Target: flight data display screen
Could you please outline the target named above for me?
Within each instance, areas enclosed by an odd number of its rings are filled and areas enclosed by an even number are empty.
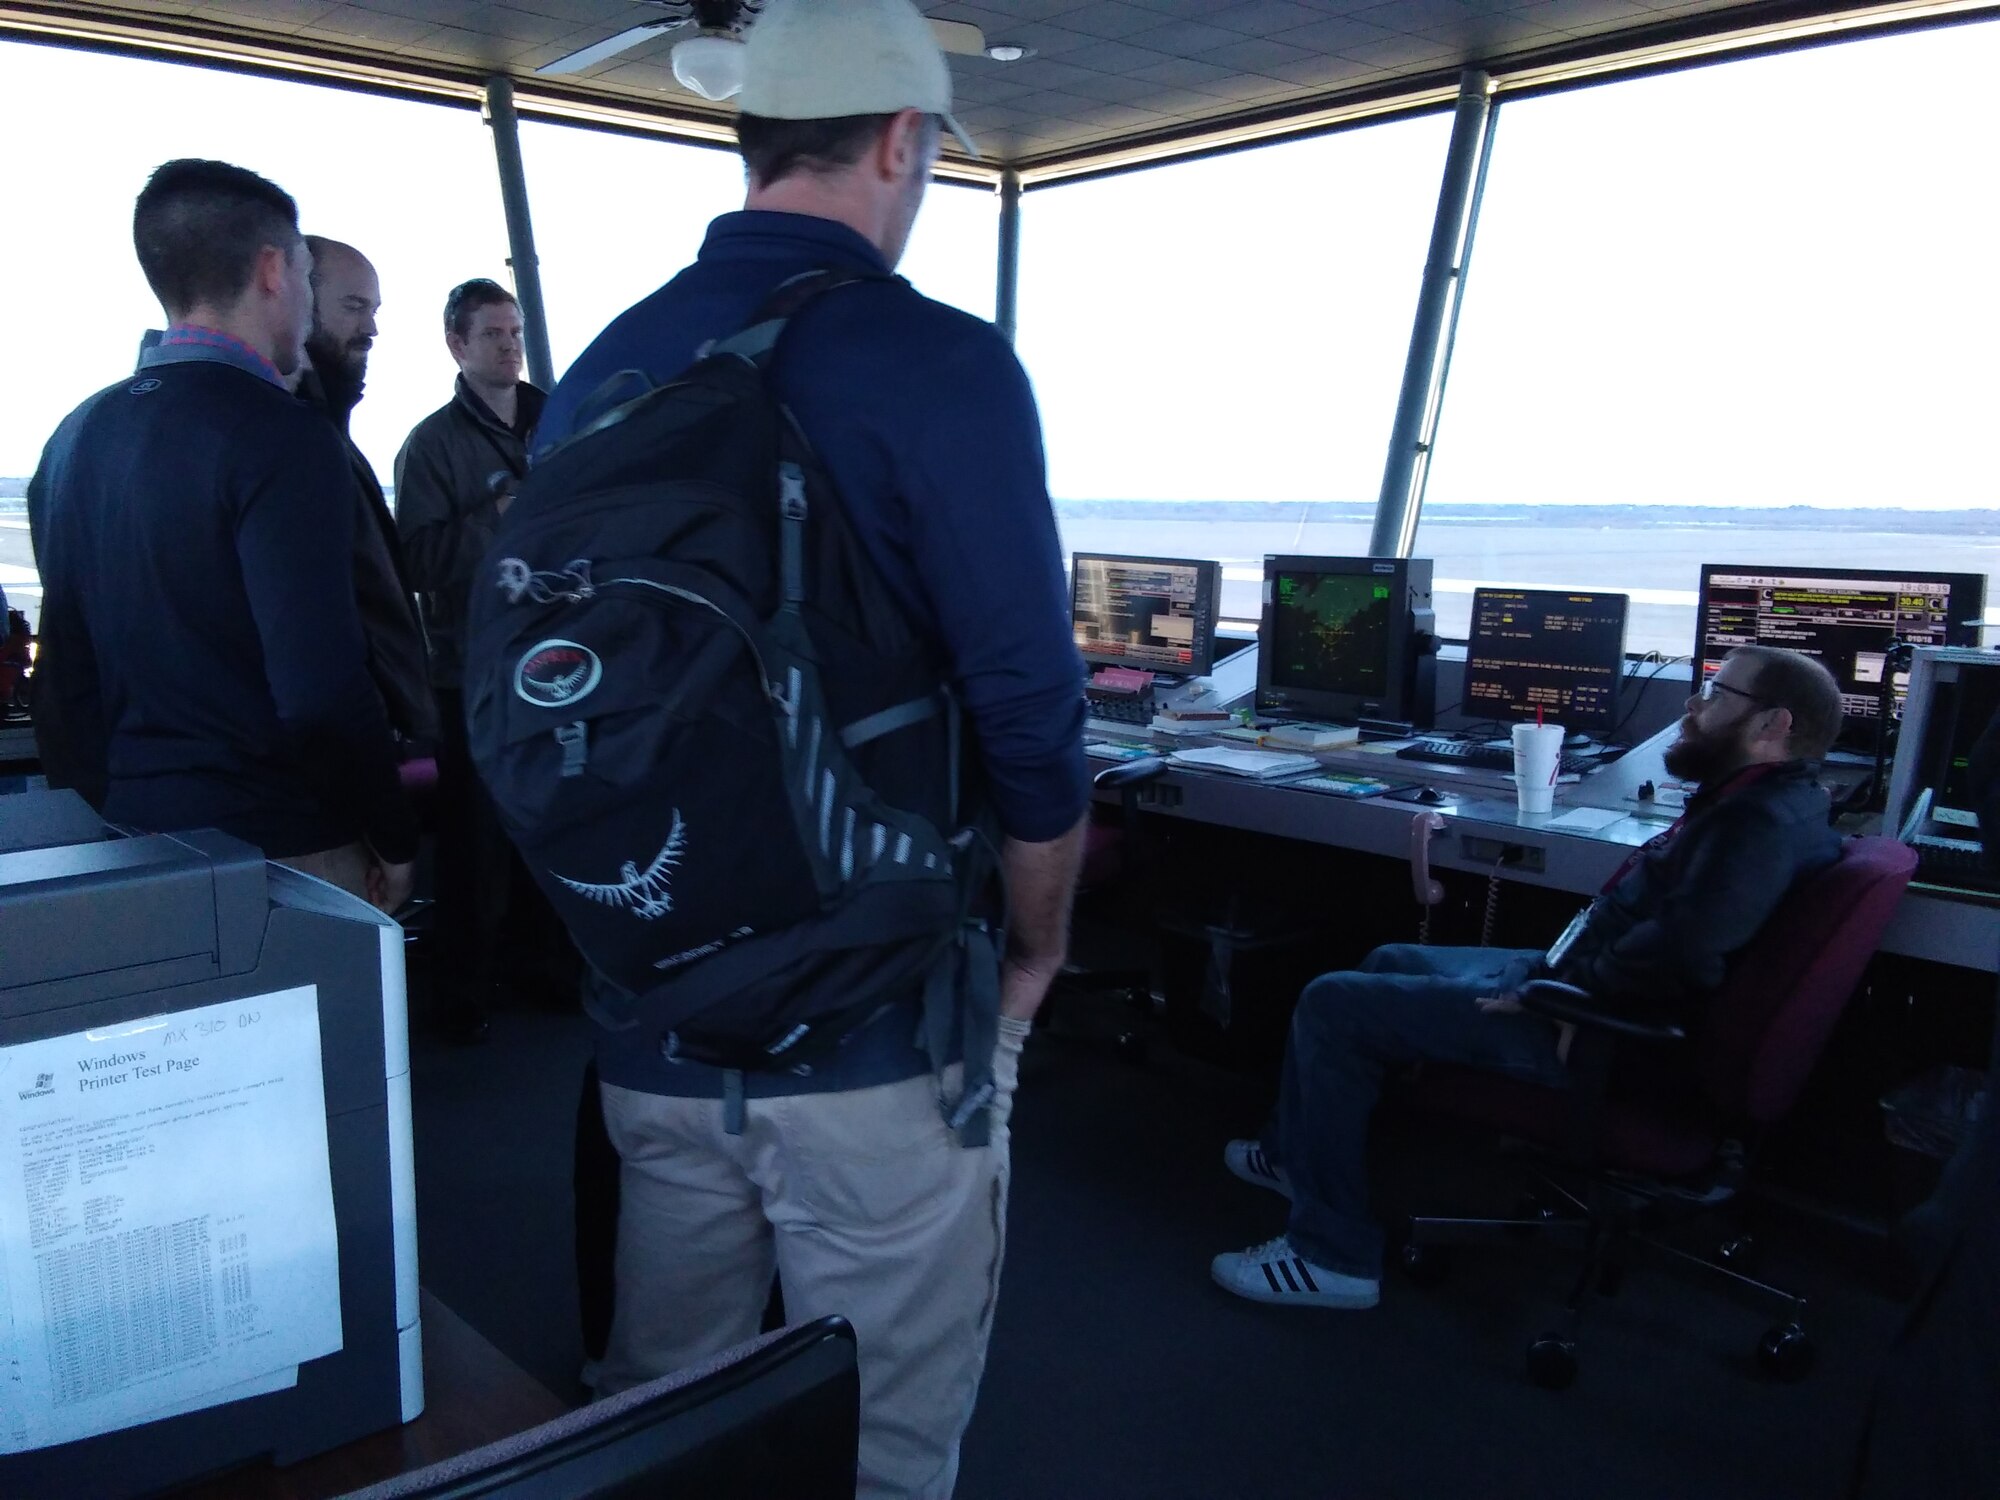
[[[1462,706],[1468,718],[1534,719],[1539,709],[1548,720],[1572,729],[1612,729],[1622,685],[1628,597],[1624,594],[1482,588],[1475,590]]]
[[[1076,553],[1072,565],[1072,619],[1074,639],[1087,664],[1120,665],[1186,675],[1204,675],[1212,665],[1218,564],[1211,561],[1137,558]]]
[[[1369,574],[1280,571],[1270,582],[1273,602],[1269,683],[1272,689],[1384,697],[1389,691],[1393,588],[1390,578]]]
[[[1817,657],[1831,672],[1841,689],[1845,714],[1850,721],[1876,717],[1887,649],[1897,641],[1919,646],[1973,644],[1973,633],[1968,625],[1984,608],[1984,578],[1978,575],[1833,569],[1771,570],[1710,565],[1703,570],[1699,607],[1698,682],[1715,673],[1730,648],[1756,643],[1796,650]],[[1895,714],[1900,717],[1908,676],[1900,672],[1893,686]]]

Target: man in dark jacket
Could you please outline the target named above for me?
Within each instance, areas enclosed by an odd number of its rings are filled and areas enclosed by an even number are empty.
[[[369,678],[350,565],[355,514],[344,455],[334,434],[287,390],[311,322],[310,260],[289,195],[256,174],[221,162],[178,160],[156,170],[134,208],[134,238],[140,264],[171,321],[139,369],[80,405],[51,438],[29,490],[30,525],[45,587],[40,688],[62,733],[41,743],[52,781],[92,790],[110,821],[153,832],[216,827],[393,911],[408,895],[418,832],[400,788],[383,705]]]
[[[310,234],[305,240],[313,256],[313,326],[305,345],[309,363],[299,371],[298,396],[326,416],[339,433],[354,479],[357,505],[354,566],[356,596],[369,649],[369,668],[405,754],[435,750],[439,732],[423,633],[402,559],[397,527],[371,464],[351,437],[349,420],[365,391],[367,364],[377,330],[375,316],[381,305],[379,280],[373,265],[352,245]]]
[[[409,572],[420,598],[430,641],[433,685],[456,698],[460,688],[463,656],[462,626],[473,576],[528,466],[528,445],[547,399],[545,393],[523,379],[524,341],[520,309],[513,295],[494,281],[476,278],[451,290],[444,313],[446,343],[460,370],[453,399],[414,427],[395,461],[396,515]],[[448,717],[462,717],[454,705],[440,705]]]
[[[1795,884],[1840,857],[1817,767],[1841,726],[1841,697],[1834,679],[1811,657],[1767,647],[1742,647],[1692,696],[1665,764],[1671,775],[1699,785],[1677,825],[1638,853],[1550,952],[1397,946],[1378,948],[1357,971],[1323,975],[1306,988],[1295,1013],[1276,1113],[1264,1139],[1229,1142],[1224,1163],[1237,1175],[1293,1200],[1287,1234],[1261,1247],[1215,1257],[1211,1274],[1225,1289],[1263,1303],[1368,1308],[1378,1300],[1382,1235],[1368,1213],[1365,1150],[1369,1119],[1388,1068],[1429,1059],[1485,1068],[1537,1083],[1565,1085],[1568,1036],[1562,1027],[1520,1008],[1515,994],[1530,979],[1551,974],[1613,1002],[1685,1014],[1722,984],[1730,959],[1750,942]]]
[[[515,297],[496,282],[477,278],[452,289],[443,312],[446,343],[460,370],[453,399],[414,427],[396,460],[396,515],[410,581],[417,589],[429,642],[431,671],[441,728],[437,801],[437,928],[440,988],[446,1026],[462,1041],[481,1040],[497,974],[497,947],[512,895],[519,890],[532,926],[545,933],[544,948],[558,943],[553,916],[516,873],[517,860],[469,757],[462,689],[463,631],[472,579],[528,466],[528,445],[547,397],[524,379],[523,324]]]

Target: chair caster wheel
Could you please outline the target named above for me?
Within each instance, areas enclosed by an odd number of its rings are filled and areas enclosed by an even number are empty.
[[[1516,1239],[1532,1239],[1540,1228],[1553,1224],[1564,1218],[1561,1210],[1536,1194],[1527,1194],[1520,1199],[1516,1206],[1515,1221],[1508,1224],[1507,1232]]]
[[[1406,1279],[1420,1287],[1435,1287],[1444,1281],[1450,1270],[1450,1255],[1443,1247],[1414,1244],[1405,1244],[1400,1251],[1400,1264]]]
[[[1578,1371],[1575,1342],[1552,1333],[1545,1334],[1530,1346],[1527,1356],[1528,1373],[1533,1382],[1544,1389],[1563,1390],[1574,1384]]]
[[[1759,1261],[1761,1246],[1751,1234],[1745,1233],[1720,1243],[1714,1253],[1714,1261],[1718,1265],[1743,1274],[1754,1274]]]
[[[1759,1366],[1764,1373],[1779,1381],[1794,1382],[1803,1379],[1816,1362],[1816,1349],[1810,1338],[1797,1323],[1775,1326],[1766,1332],[1759,1343],[1756,1356]]]

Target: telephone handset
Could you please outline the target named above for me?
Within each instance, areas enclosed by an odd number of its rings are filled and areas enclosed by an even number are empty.
[[[1421,909],[1419,943],[1428,944],[1430,940],[1430,919],[1433,908],[1444,902],[1446,894],[1443,884],[1431,875],[1429,862],[1430,838],[1447,825],[1443,815],[1434,811],[1422,811],[1413,818],[1411,833],[1411,867],[1414,896]],[[1496,862],[1489,879],[1481,927],[1481,944],[1492,946],[1500,894],[1500,863]]]
[[[1444,816],[1434,810],[1419,811],[1412,820],[1410,861],[1414,894],[1421,911],[1418,941],[1428,944],[1431,910],[1444,901],[1446,893],[1443,884],[1431,876],[1429,861],[1429,846],[1432,835],[1447,825]]]

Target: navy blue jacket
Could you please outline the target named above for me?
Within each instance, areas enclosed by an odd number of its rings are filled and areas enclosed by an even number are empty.
[[[1003,829],[1023,841],[1045,841],[1068,831],[1086,808],[1089,784],[1082,748],[1082,668],[1071,635],[1060,545],[1048,497],[1038,418],[1028,381],[1010,347],[992,325],[916,293],[904,282],[844,287],[803,312],[789,332],[777,366],[778,387],[834,481],[857,535],[887,586],[915,621],[934,630],[968,713]],[[535,437],[538,454],[567,438],[580,403],[621,371],[640,370],[662,383],[692,364],[703,344],[738,331],[780,281],[820,266],[888,273],[881,255],[854,231],[826,219],[768,212],[738,212],[716,219],[695,264],[614,321],[572,366],[550,398]]]
[[[844,286],[805,308],[788,331],[776,363],[776,386],[829,472],[859,540],[895,599],[939,643],[979,748],[984,783],[1006,834],[1032,843],[1059,837],[1080,819],[1090,796],[1083,742],[1082,666],[1071,637],[1060,545],[1048,496],[1038,416],[1025,374],[1006,341],[991,325],[891,281]],[[844,225],[811,216],[745,211],[714,220],[696,263],[615,320],[571,367],[551,396],[536,433],[538,455],[569,437],[580,405],[621,372],[638,370],[663,383],[692,364],[705,344],[740,330],[779,283],[814,268],[849,268],[886,277],[890,268],[873,246]],[[914,1042],[914,1004],[890,1010],[808,1078],[753,1074],[747,1090],[754,1094],[848,1089],[914,1076],[928,1066]],[[668,1094],[718,1094],[721,1075],[686,1064],[668,1066],[607,1034],[600,1042],[600,1066],[606,1081]]]
[[[413,859],[419,832],[399,785],[389,724],[370,675],[352,575],[356,515],[348,460],[333,426],[276,382],[275,371],[234,341],[170,342],[146,351],[137,374],[94,396],[68,416],[48,445],[29,490],[30,523],[45,590],[42,622],[47,670],[41,684],[62,727],[51,778],[98,794],[108,820],[149,832],[218,827],[280,858],[367,841],[384,860]]]

